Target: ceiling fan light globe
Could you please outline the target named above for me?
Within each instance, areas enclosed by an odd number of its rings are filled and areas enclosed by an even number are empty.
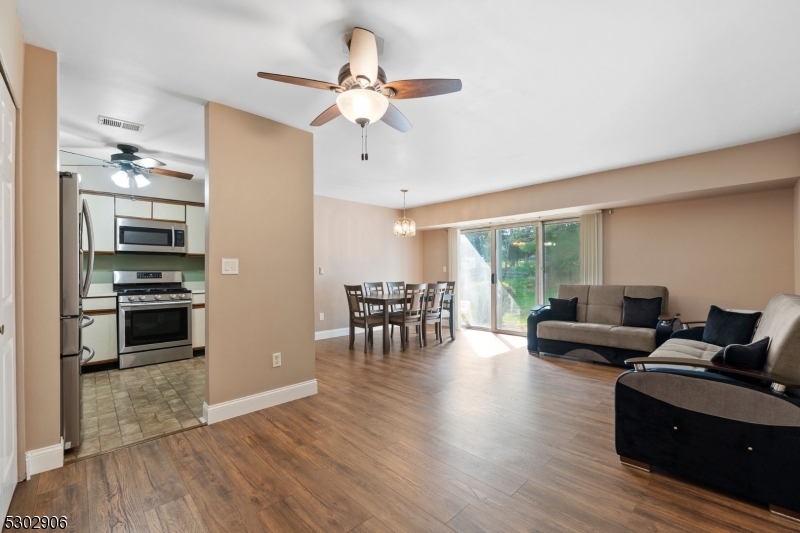
[[[124,171],[121,170],[112,175],[112,181],[118,186],[122,188],[130,188],[130,180],[128,174]]]
[[[366,121],[373,123],[381,119],[387,110],[389,103],[388,99],[382,94],[370,89],[356,88],[340,93],[337,97],[337,105],[342,114],[349,120],[354,123],[358,123]]]
[[[150,180],[145,177],[141,174],[136,174],[134,177],[136,184],[138,188],[144,187],[150,184]]]

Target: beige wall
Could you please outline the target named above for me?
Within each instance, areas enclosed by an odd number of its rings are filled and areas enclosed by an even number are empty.
[[[794,290],[795,294],[800,294],[800,180],[795,185],[793,190],[794,212]]]
[[[25,46],[23,41],[21,25],[18,17],[14,0],[0,0],[0,68],[10,87],[10,92],[18,108],[21,107],[23,96]]]
[[[59,234],[58,131],[57,97],[58,93],[58,61],[56,53],[26,44],[25,51],[23,128],[22,133],[22,163],[24,170],[18,193],[21,197],[21,211],[17,215],[19,225],[17,234],[21,241],[16,248],[22,256],[21,285],[24,304],[18,334],[23,339],[17,348],[23,350],[25,437],[26,450],[33,450],[60,443],[60,411]]]
[[[544,215],[666,200],[688,195],[719,194],[725,189],[765,184],[800,177],[800,133],[776,139],[657,162],[551,182],[448,202],[433,204],[409,210],[408,216],[416,221],[418,228],[427,228],[516,215]]]
[[[603,214],[604,284],[650,284],[667,286],[670,293],[670,312],[680,312],[685,320],[704,320],[712,303],[726,308],[749,309],[762,309],[774,294],[794,292],[793,241],[794,210],[792,189],[781,189],[703,199],[614,209],[612,214]]]
[[[412,238],[399,238],[393,234],[393,224],[402,215],[400,210],[352,202],[319,196],[314,196],[314,262],[315,326],[317,331],[348,328],[348,312],[343,285],[380,281],[395,281],[422,282],[420,234]],[[319,313],[325,313],[325,321],[319,321]],[[318,274],[319,267],[323,267],[323,275]]]
[[[448,272],[443,272],[443,267],[448,267],[449,262],[447,229],[418,232],[418,236],[421,236],[423,252],[422,261],[422,273],[423,281],[427,283],[450,279]]]
[[[206,297],[207,367],[208,373],[206,402],[211,405],[314,379],[315,360],[313,326],[314,291],[313,286],[313,141],[312,134],[248,113],[212,102],[206,105],[207,210]],[[221,275],[221,258],[239,258],[239,275]],[[273,368],[271,353],[282,352],[282,367]]]

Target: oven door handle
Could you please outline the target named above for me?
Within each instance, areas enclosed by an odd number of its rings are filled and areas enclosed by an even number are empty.
[[[186,307],[191,308],[192,304],[191,300],[185,300],[187,301],[175,302],[154,302],[132,303],[120,303],[119,307],[122,311],[129,310],[133,310],[138,308],[159,307],[166,309],[172,309]]]

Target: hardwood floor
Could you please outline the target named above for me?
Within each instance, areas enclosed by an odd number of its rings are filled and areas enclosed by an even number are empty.
[[[613,385],[619,368],[527,355],[522,338],[463,331],[456,341],[420,348],[412,341],[409,352],[401,353],[398,338],[394,339],[391,354],[383,357],[379,338],[366,356],[357,340],[355,350],[347,350],[347,337],[317,341],[318,395],[206,427],[198,428],[97,456],[37,476],[17,486],[10,515],[67,515],[70,531],[85,532],[348,532],[549,532],[798,531],[798,524],[770,514],[764,507],[659,474],[650,474],[619,465],[613,442]]]

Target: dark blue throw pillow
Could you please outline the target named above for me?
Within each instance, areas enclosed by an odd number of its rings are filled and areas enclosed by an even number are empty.
[[[622,326],[655,329],[658,323],[658,318],[661,313],[662,301],[662,297],[648,298],[635,298],[623,296],[623,315]]]
[[[757,324],[762,315],[762,312],[746,313],[727,311],[713,305],[710,309],[703,333],[703,342],[725,347],[732,344],[746,345],[751,342]]]
[[[721,349],[712,357],[711,361],[715,363],[719,363],[735,367],[752,370],[762,370],[767,360],[767,354],[770,342],[770,337],[765,337],[760,340],[747,345],[733,344]]]
[[[564,299],[549,298],[552,315],[552,320],[559,321],[577,322],[577,310],[578,298],[576,297],[568,300]]]

